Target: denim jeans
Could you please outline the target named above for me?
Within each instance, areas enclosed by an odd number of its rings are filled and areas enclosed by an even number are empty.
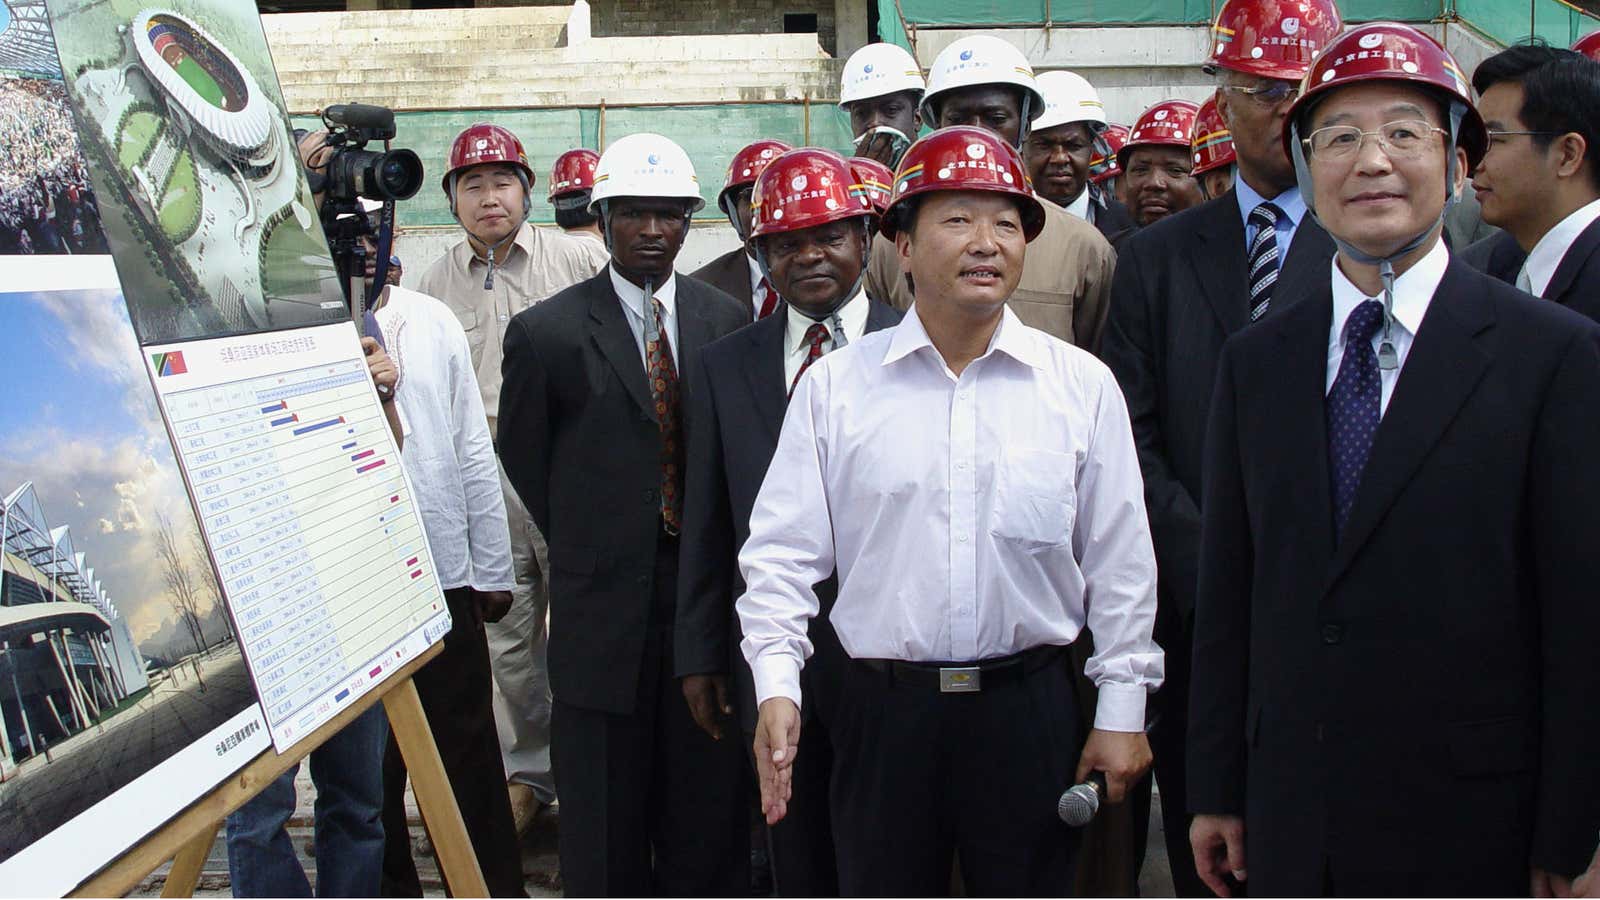
[[[317,791],[314,812],[317,897],[376,897],[380,893],[384,844],[382,821],[382,764],[389,726],[381,704],[376,704],[309,755],[310,774]],[[296,806],[295,779],[298,763],[226,819],[226,834],[230,875],[234,897],[313,897],[311,887],[285,827]]]

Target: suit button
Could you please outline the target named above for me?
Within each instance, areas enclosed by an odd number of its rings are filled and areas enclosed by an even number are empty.
[[[658,496],[655,489],[646,489],[644,493],[644,502],[647,504],[653,504],[657,502]]]
[[[1344,635],[1344,630],[1341,625],[1329,623],[1322,626],[1321,632],[1323,643],[1327,645],[1335,645],[1341,643]]]
[[[636,579],[636,583],[642,586],[649,584],[649,576],[643,575],[639,575]]]

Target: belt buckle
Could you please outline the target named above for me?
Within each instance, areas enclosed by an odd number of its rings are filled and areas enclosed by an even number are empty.
[[[975,667],[945,668],[939,668],[940,693],[968,693],[981,691],[981,672],[979,668]]]

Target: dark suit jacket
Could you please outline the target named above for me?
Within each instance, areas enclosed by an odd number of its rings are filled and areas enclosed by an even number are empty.
[[[1600,320],[1600,220],[1596,220],[1580,233],[1567,250],[1545,290],[1544,296],[1593,319]],[[1473,267],[1509,284],[1515,284],[1517,276],[1526,259],[1526,254],[1509,234],[1503,231],[1470,246],[1462,254],[1463,260]]]
[[[497,443],[504,470],[549,545],[550,635],[547,664],[555,698],[576,706],[621,714],[633,711],[652,602],[653,574],[660,532],[660,435],[644,364],[607,270],[517,314],[507,326]],[[677,360],[694,359],[702,347],[748,322],[735,299],[681,274],[676,279]],[[693,391],[679,364],[682,391],[680,421],[686,438],[693,434]]]
[[[746,322],[754,319],[753,293],[750,283],[749,257],[742,245],[712,260],[689,276],[714,287],[741,302],[746,312]]]
[[[1587,865],[1600,823],[1600,702],[1600,659],[1593,642],[1600,629],[1600,510],[1600,419],[1592,410],[1600,389],[1600,327],[1555,305],[1540,303],[1453,260],[1428,308],[1379,428],[1341,541],[1334,537],[1324,400],[1332,299],[1327,275],[1292,307],[1231,339],[1220,360],[1205,467],[1203,549],[1194,648],[1189,767],[1191,812],[1245,815],[1250,891],[1265,896],[1304,896],[1322,892],[1324,865],[1381,878],[1397,896],[1525,894],[1530,864],[1571,877]]]
[[[1169,639],[1175,624],[1187,619],[1193,610],[1200,534],[1199,498],[1205,431],[1217,360],[1226,338],[1248,325],[1247,255],[1236,193],[1231,190],[1219,198],[1157,222],[1130,237],[1119,252],[1109,319],[1100,353],[1118,379],[1127,400],[1145,484],[1146,501],[1160,573],[1158,580],[1160,635]],[[1267,319],[1294,305],[1307,278],[1327,281],[1334,246],[1324,230],[1307,214],[1298,227],[1276,283]]]
[[[748,537],[752,508],[776,448],[789,396],[783,361],[786,311],[780,311],[706,347],[692,370],[695,428],[688,446],[684,533],[687,537],[681,560],[675,644],[676,674],[733,673],[741,724],[753,733],[756,714],[753,677],[738,645],[743,634],[733,604],[744,588],[736,557]],[[836,642],[824,616],[837,590],[832,578],[817,589],[825,612],[812,620],[810,634],[815,646]],[[903,314],[880,302],[870,300],[866,328],[868,333],[898,324]],[[801,709],[808,715],[813,706],[806,702]]]
[[[1094,225],[1108,241],[1115,246],[1138,229],[1129,211],[1124,204],[1113,198],[1108,198],[1105,206],[1096,205]]]

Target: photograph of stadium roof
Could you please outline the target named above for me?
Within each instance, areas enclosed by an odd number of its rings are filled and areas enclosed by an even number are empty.
[[[0,5],[0,70],[45,77],[61,78],[61,71],[51,35],[47,12],[43,0],[4,0]]]
[[[0,458],[0,757],[0,864],[256,703],[254,693],[227,618],[165,430],[159,417],[125,305],[117,289],[0,294],[0,378],[11,400],[0,406],[0,432],[7,448]]]
[[[329,323],[347,314],[310,191],[301,172],[271,60],[254,6],[219,0],[173,0],[163,5],[146,5],[150,0],[47,0],[54,34],[88,165],[103,206],[105,229],[142,344]]]

